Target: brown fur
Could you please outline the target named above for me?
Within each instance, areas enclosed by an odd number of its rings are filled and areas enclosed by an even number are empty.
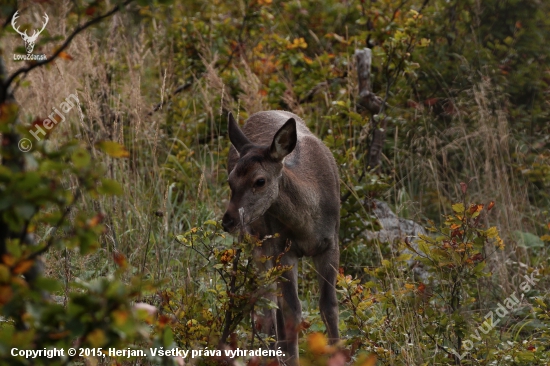
[[[283,296],[278,301],[279,309],[267,315],[262,323],[264,333],[276,335],[278,344],[285,353],[286,364],[297,364],[298,354],[298,327],[301,322],[301,307],[297,289],[297,260],[304,255],[313,257],[320,286],[320,309],[331,343],[335,343],[339,338],[338,327],[338,307],[335,288],[336,277],[339,265],[339,253],[338,240],[340,201],[338,169],[330,150],[310,132],[303,121],[296,115],[283,111],[266,111],[252,114],[241,131],[230,114],[229,134],[232,145],[228,161],[229,182],[232,194],[231,199],[223,219],[223,226],[228,231],[236,231],[241,225],[239,209],[243,209],[242,223],[246,231],[261,238],[278,232],[280,237],[267,240],[260,249],[262,255],[276,256],[284,251],[287,240],[291,242],[290,250],[282,258],[282,264],[294,267],[283,276],[288,280],[278,284]],[[267,270],[273,263],[264,263]]]

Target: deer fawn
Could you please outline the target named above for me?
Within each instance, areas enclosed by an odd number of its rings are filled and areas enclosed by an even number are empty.
[[[274,299],[278,304],[278,309],[269,313],[262,320],[262,332],[276,336],[277,344],[285,354],[285,363],[294,365],[298,364],[298,328],[301,322],[301,305],[297,290],[298,259],[303,256],[313,257],[320,287],[320,313],[325,324],[330,342],[335,343],[339,340],[338,321],[338,307],[335,286],[339,265],[339,250],[338,241],[340,205],[339,175],[336,163],[329,149],[309,131],[302,119],[292,113],[283,111],[266,111],[252,114],[241,130],[230,112],[228,130],[232,146],[228,161],[228,180],[231,191],[231,199],[222,220],[223,228],[229,232],[242,230],[261,239],[268,235],[279,234],[279,236],[265,240],[256,254],[276,257],[285,251],[287,241],[291,242],[289,251],[282,256],[281,264],[293,267],[282,276],[286,279],[278,284],[283,298]],[[263,264],[265,271],[274,264],[268,262]]]

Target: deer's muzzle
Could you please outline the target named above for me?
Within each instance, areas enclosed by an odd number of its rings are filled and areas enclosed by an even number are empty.
[[[233,231],[236,226],[236,222],[231,216],[229,213],[230,212],[226,212],[223,217],[222,220],[222,226],[224,229],[224,231],[229,232]]]

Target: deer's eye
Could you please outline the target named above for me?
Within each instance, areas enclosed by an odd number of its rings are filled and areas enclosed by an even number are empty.
[[[261,187],[265,185],[265,179],[261,178],[259,179],[257,179],[254,185],[257,187]]]

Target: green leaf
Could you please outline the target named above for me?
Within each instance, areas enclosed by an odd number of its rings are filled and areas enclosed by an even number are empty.
[[[99,192],[103,194],[110,195],[122,195],[123,193],[122,187],[121,187],[119,183],[111,179],[105,178],[101,180],[101,185],[98,189]]]
[[[40,289],[44,291],[52,292],[59,291],[62,289],[61,283],[53,278],[39,277],[35,282],[35,286]]]
[[[36,207],[29,203],[22,203],[15,206],[15,211],[17,215],[26,220],[29,220],[36,212]]]
[[[420,240],[418,243],[418,247],[419,251],[425,254],[430,257],[431,257],[431,251],[429,245],[426,241]]]
[[[79,148],[71,155],[71,159],[75,167],[80,169],[83,168],[87,167],[90,163],[91,162],[91,158],[89,154],[85,149],[81,148]]]
[[[481,261],[474,267],[473,272],[477,274],[482,273],[486,265],[486,263],[485,261]]]
[[[534,300],[536,303],[542,307],[546,308],[547,307],[543,299],[539,297],[536,297]]]
[[[400,255],[396,258],[396,261],[407,261],[412,258],[412,254],[408,253],[404,253]]]
[[[428,236],[423,234],[419,234],[418,237],[418,238],[427,243],[432,243],[432,239]],[[441,239],[437,239],[435,240],[439,240]]]
[[[6,244],[6,246],[8,253],[12,254],[15,258],[19,258],[21,255],[22,248],[19,244],[19,241],[17,240],[9,240]]]
[[[518,246],[520,246],[524,248],[535,248],[540,247],[540,248],[544,247],[544,242],[537,236],[533,234],[526,232],[522,232],[517,230],[513,232],[514,237],[517,241]]]
[[[535,361],[535,356],[533,352],[527,351],[519,351],[514,358],[515,361],[520,363],[523,362],[531,361]]]
[[[171,348],[169,347],[173,346],[174,340],[173,333],[170,327],[166,327],[163,336],[163,343],[166,348]]]
[[[4,265],[0,264],[0,282],[3,283],[8,283],[10,279],[11,276],[9,267],[8,267]]]

